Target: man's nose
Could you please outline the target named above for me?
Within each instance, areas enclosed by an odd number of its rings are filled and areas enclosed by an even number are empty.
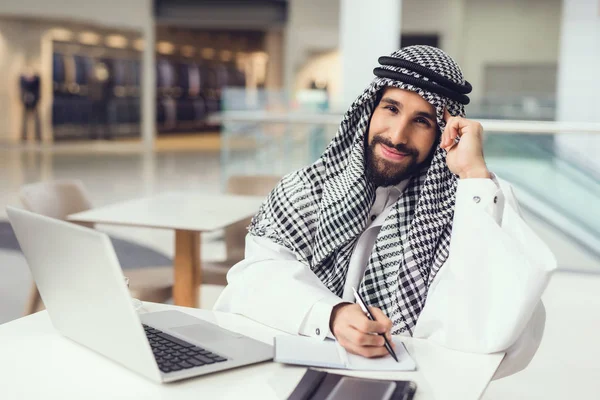
[[[407,145],[410,133],[409,121],[403,118],[400,118],[390,126],[390,139],[394,145],[398,144],[402,144]]]

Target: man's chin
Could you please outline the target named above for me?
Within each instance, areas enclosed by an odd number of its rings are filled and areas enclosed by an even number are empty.
[[[392,179],[396,177],[405,175],[415,165],[411,159],[400,162],[391,162],[382,160],[378,160],[377,167],[377,174],[388,179]]]
[[[417,164],[414,156],[409,157],[405,160],[394,162],[388,160],[376,154],[371,153],[371,156],[375,156],[371,160],[367,160],[367,178],[377,187],[381,187],[394,186],[398,184],[403,180],[410,177]]]
[[[384,187],[389,186],[393,186],[398,184],[407,177],[407,172],[405,168],[398,170],[391,171],[388,169],[383,170],[378,168],[374,171],[372,171],[368,174],[369,178],[375,186],[380,186]]]

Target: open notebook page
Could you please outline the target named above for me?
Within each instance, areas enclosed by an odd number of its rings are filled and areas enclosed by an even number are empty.
[[[370,359],[348,353],[333,340],[320,340],[308,337],[282,335],[275,338],[275,361],[282,363],[304,365],[318,367],[370,371],[408,371],[416,369],[416,365],[400,340],[395,337],[396,351],[399,361],[398,363],[389,355],[380,358]]]

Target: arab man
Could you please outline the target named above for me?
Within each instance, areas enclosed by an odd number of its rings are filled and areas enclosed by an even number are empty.
[[[336,135],[321,157],[311,165],[285,176],[264,202],[248,230],[245,259],[233,267],[228,274],[228,284],[214,308],[241,314],[264,324],[291,333],[321,338],[334,337],[347,351],[367,357],[386,356],[384,341],[377,333],[425,338],[455,350],[480,353],[507,352],[495,378],[511,374],[525,368],[539,347],[546,317],[540,298],[557,263],[549,249],[522,219],[511,187],[487,169],[482,149],[482,125],[464,117],[471,89],[456,62],[440,49],[427,46],[410,46],[380,58],[374,80],[346,112]],[[354,301],[354,286],[373,312],[376,321],[370,321]]]

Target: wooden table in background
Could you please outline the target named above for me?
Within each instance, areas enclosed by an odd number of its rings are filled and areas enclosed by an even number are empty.
[[[174,305],[193,307],[198,307],[200,285],[202,281],[200,238],[200,233],[220,229],[254,215],[258,210],[264,198],[260,197],[223,195],[209,195],[192,192],[171,192],[150,197],[128,201],[73,214],[68,217],[68,221],[151,228],[170,229],[175,230],[174,282],[173,293]]]

